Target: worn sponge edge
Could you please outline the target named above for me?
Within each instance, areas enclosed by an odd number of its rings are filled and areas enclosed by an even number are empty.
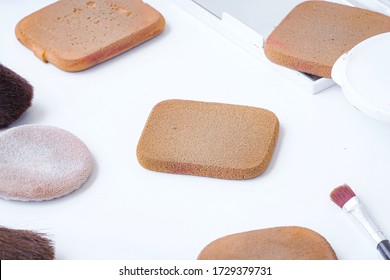
[[[322,77],[331,78],[331,70],[336,60],[343,54],[351,49],[359,43],[373,36],[390,31],[390,18],[382,14],[367,10],[324,1],[306,1],[296,6],[282,21],[273,31],[268,37],[264,45],[265,54],[270,61],[292,69]]]
[[[307,228],[296,226],[286,226],[282,227],[267,228],[234,234],[222,237],[208,244],[201,252],[197,258],[201,260],[294,260],[336,260],[337,257],[333,249],[326,239],[316,232]]]
[[[70,0],[68,1],[59,1],[45,7],[25,17],[16,25],[15,32],[17,39],[28,48],[32,50],[35,55],[44,62],[49,62],[63,70],[73,72],[86,69],[122,53],[162,33],[165,27],[165,19],[160,13],[149,5],[140,0],[96,0],[92,1],[82,0]]]
[[[266,169],[273,153],[279,131],[279,122],[275,114],[268,110],[254,107],[207,102],[184,100],[167,100],[157,104],[151,112],[144,128],[137,147],[137,157],[140,164],[147,169],[162,172],[203,176],[227,179],[248,179],[258,176]]]

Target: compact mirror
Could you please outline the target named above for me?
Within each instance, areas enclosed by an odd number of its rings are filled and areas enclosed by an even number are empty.
[[[226,13],[238,20],[264,37],[267,37],[275,27],[289,12],[293,8],[300,3],[305,2],[301,0],[240,0],[192,0],[222,20],[223,13]]]

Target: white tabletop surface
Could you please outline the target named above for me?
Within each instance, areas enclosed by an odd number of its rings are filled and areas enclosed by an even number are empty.
[[[329,194],[335,187],[344,183],[350,184],[384,232],[390,235],[389,206],[390,186],[390,125],[371,119],[358,111],[347,102],[339,87],[335,86],[316,95],[309,94],[264,63],[258,60],[174,4],[172,0],[146,0],[164,15],[167,25],[162,35],[124,54],[83,72],[69,73],[60,70],[50,64],[44,64],[16,40],[13,29],[20,19],[54,1],[50,0],[20,1],[1,1],[0,48],[0,62],[27,79],[35,88],[34,104],[25,115],[10,127],[26,124],[53,125],[70,131],[86,143],[94,157],[95,169],[91,177],[83,187],[67,196],[47,202],[21,202],[0,200],[0,224],[7,227],[29,229],[45,232],[55,241],[57,259],[195,259],[203,247],[213,240],[228,234],[271,227],[293,225],[307,227],[323,235],[333,247],[339,259],[382,259],[373,243],[361,228],[329,199]],[[279,137],[272,160],[265,173],[254,179],[238,181],[159,173],[143,169],[136,160],[136,147],[145,122],[152,107],[160,101],[173,98],[247,105],[270,109],[277,115],[281,124]]]

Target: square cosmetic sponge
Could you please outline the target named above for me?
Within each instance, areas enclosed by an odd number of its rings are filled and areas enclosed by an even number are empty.
[[[165,26],[165,21],[162,15],[152,7],[140,0],[61,0],[45,7],[34,13],[25,17],[17,24],[15,32],[18,40],[24,45],[33,51],[36,56],[44,62],[49,62],[63,70],[72,72],[86,69],[107,60],[136,46],[160,34]]]
[[[178,174],[185,174],[227,179],[248,179],[260,175],[266,168],[272,156],[279,132],[279,122],[275,114],[269,110],[246,106],[184,100],[167,100],[159,103],[154,107],[150,114],[139,141],[137,149],[137,157],[140,164],[145,168],[156,171]]]
[[[382,14],[363,9],[343,5],[324,1],[308,1],[300,4],[293,9],[272,32],[267,39],[264,45],[265,54],[270,61],[292,69],[322,77],[330,78],[332,66],[341,55],[350,50],[356,45],[372,36],[387,32],[390,32],[390,18]]]

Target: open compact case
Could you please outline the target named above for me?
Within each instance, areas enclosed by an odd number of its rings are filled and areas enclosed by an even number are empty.
[[[233,41],[248,51],[256,57],[268,63],[279,71],[284,76],[286,76],[301,86],[308,92],[314,94],[334,85],[334,80],[323,78],[292,70],[270,63],[263,53],[263,43],[268,36],[284,17],[297,5],[305,1],[299,0],[267,1],[245,0],[241,1],[229,0],[222,1],[214,0],[181,0],[176,2],[181,7]],[[386,0],[376,0],[372,1],[358,0],[341,0],[332,2],[368,9],[385,14],[390,15],[390,1]]]
[[[390,60],[388,49],[390,42],[390,34],[375,36],[364,41],[338,59],[332,74],[332,79],[320,77],[291,69],[270,62],[265,55],[263,49],[265,40],[275,28],[295,6],[307,1],[294,0],[272,1],[262,1],[250,0],[240,1],[228,0],[224,1],[212,0],[191,0],[187,1],[178,1],[183,8],[251,53],[257,58],[265,62],[286,77],[303,87],[305,91],[314,94],[332,86],[336,83],[341,86],[346,97],[357,109],[377,119],[390,122],[390,97],[385,93],[390,91],[390,84],[384,76],[388,67],[387,61]],[[362,0],[342,0],[333,2],[374,11],[390,16],[390,0],[382,0],[367,1]]]

